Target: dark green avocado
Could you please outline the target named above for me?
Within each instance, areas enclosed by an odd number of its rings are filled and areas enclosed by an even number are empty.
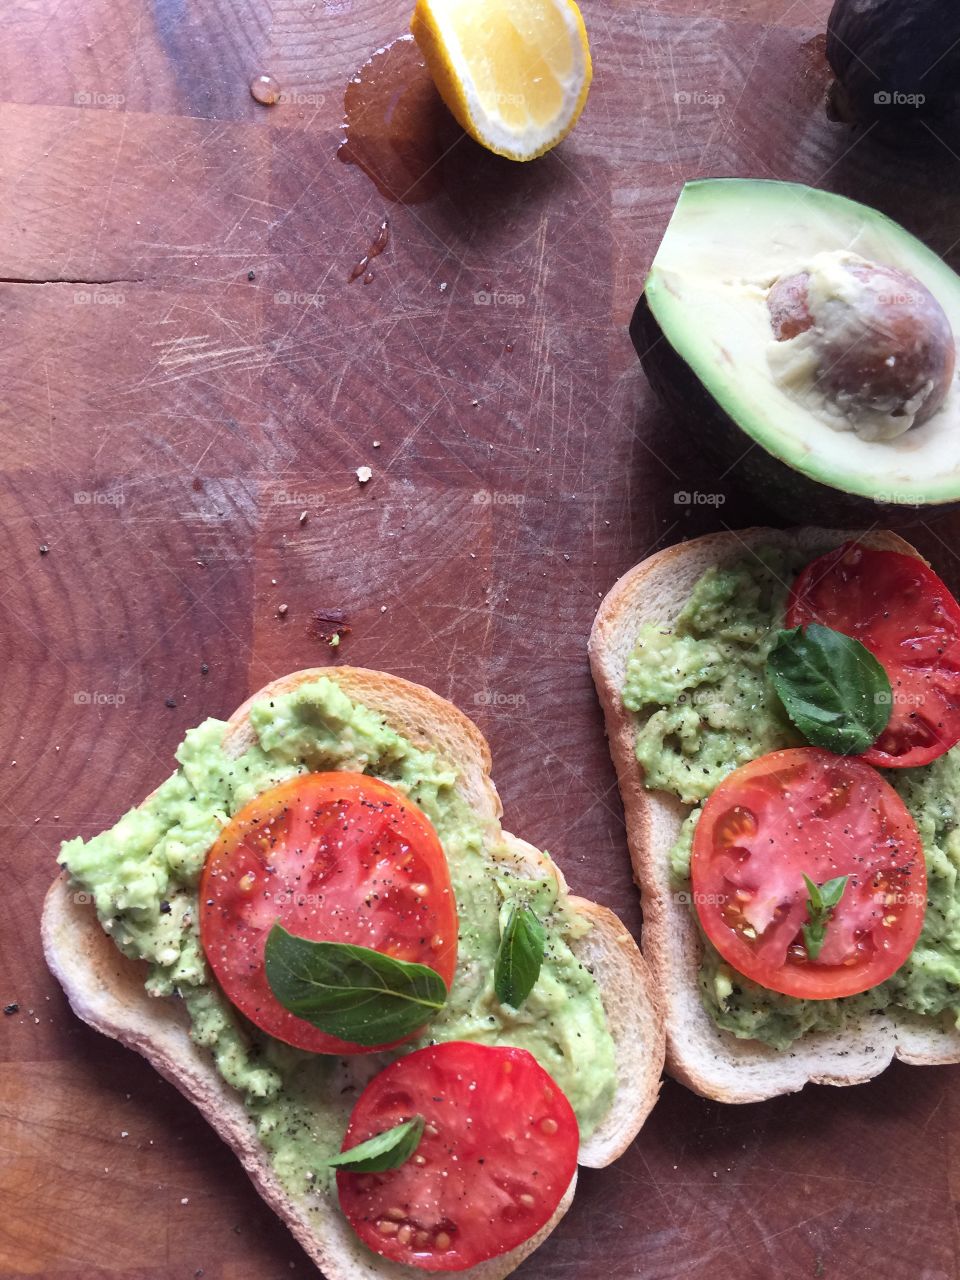
[[[960,503],[960,401],[953,334],[960,332],[960,278],[916,238],[879,212],[839,196],[794,184],[758,180],[716,179],[686,184],[656,255],[629,330],[650,384],[724,476],[791,520],[843,524],[909,524]]]
[[[960,138],[960,7],[955,0],[836,0],[828,21],[826,55],[837,79],[830,96],[834,115],[841,120],[874,126],[885,138],[913,143],[932,142],[930,130],[948,140]]]

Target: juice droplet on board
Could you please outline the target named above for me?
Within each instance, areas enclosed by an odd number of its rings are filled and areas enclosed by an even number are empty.
[[[279,82],[270,74],[261,74],[252,81],[250,87],[251,96],[259,103],[263,105],[274,105],[278,101],[281,92]]]
[[[364,284],[370,284],[374,277],[373,272],[369,270],[370,263],[384,251],[389,241],[389,220],[385,217],[380,224],[374,237],[365,254],[353,267],[348,278],[348,282],[353,282],[362,275]]]
[[[396,203],[415,204],[431,198],[441,187],[440,163],[443,153],[459,132],[443,104],[412,36],[406,35],[377,51],[349,82],[344,95],[345,137],[337,153],[341,162],[356,165],[369,176],[383,196]]]
[[[369,252],[370,258],[378,256],[386,248],[389,238],[389,224],[388,219],[384,218],[379,226]]]

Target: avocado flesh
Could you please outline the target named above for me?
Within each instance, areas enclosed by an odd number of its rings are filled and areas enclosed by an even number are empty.
[[[865,441],[854,430],[839,430],[779,385],[771,373],[769,354],[774,341],[766,300],[770,285],[781,276],[805,270],[815,254],[843,250],[907,271],[925,285],[942,305],[955,335],[960,334],[960,279],[931,250],[883,214],[844,198],[795,184],[758,180],[721,179],[689,183],[683,190],[648,277],[643,302],[631,330],[646,370],[663,363],[649,320],[737,429],[703,441],[733,463],[755,442],[775,460],[819,486],[896,507],[948,503],[960,500],[960,389],[955,375],[942,408],[927,422],[892,440]],[[809,492],[806,484],[787,484],[798,495]],[[665,377],[652,376],[653,385],[663,387]]]

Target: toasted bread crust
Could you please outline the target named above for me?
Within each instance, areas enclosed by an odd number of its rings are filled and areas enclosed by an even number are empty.
[[[411,1277],[417,1271],[376,1257],[361,1245],[333,1202],[292,1198],[276,1176],[238,1094],[222,1080],[206,1053],[190,1040],[188,1017],[177,1001],[149,999],[143,986],[144,966],[124,958],[101,928],[91,905],[78,903],[64,874],[48,890],[42,917],[43,946],[48,965],[62,985],[75,1012],[93,1027],[141,1053],[192,1102],[237,1154],[263,1198],[276,1211],[329,1280]],[[617,1054],[618,1090],[611,1112],[581,1148],[580,1164],[605,1166],[631,1143],[658,1095],[664,1052],[662,1021],[645,963],[636,944],[616,916],[594,903],[572,899],[594,927],[576,946],[580,958],[596,972]],[[417,745],[434,751],[459,769],[458,787],[481,821],[494,829],[503,809],[490,776],[490,749],[476,726],[453,705],[427,689],[382,672],[340,667],[303,670],[273,682],[241,706],[229,719],[224,742],[231,754],[241,755],[254,738],[248,715],[251,703],[284,693],[321,676],[335,680],[350,697],[381,713],[389,724]],[[539,1233],[511,1252],[469,1269],[478,1280],[502,1280],[551,1233],[573,1200],[575,1177],[554,1215]],[[505,847],[534,873],[556,875],[565,887],[561,872],[539,850],[503,832]]]
[[[776,530],[759,528],[709,535],[667,549],[643,561],[621,577],[602,602],[589,637],[589,654],[625,811],[628,843],[643,910],[643,947],[664,1009],[667,1037],[667,1071],[699,1094],[724,1102],[750,1102],[798,1090],[808,1083],[848,1085],[864,1082],[882,1071],[895,1056],[909,1063],[933,1065],[960,1061],[960,1033],[905,1014],[875,1016],[840,1033],[812,1032],[783,1052],[756,1041],[741,1040],[717,1027],[701,1005],[697,978],[703,948],[690,907],[675,902],[670,888],[669,853],[689,808],[665,792],[647,790],[634,750],[638,718],[624,707],[621,694],[628,660],[643,622],[673,622],[706,568],[748,556],[759,545],[810,546],[811,557],[824,542],[841,543],[857,534],[823,529]],[[867,545],[918,555],[914,548],[893,532],[873,531],[859,536]]]

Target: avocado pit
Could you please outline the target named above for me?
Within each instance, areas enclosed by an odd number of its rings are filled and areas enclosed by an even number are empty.
[[[834,427],[855,431],[866,440],[892,440],[930,419],[943,405],[952,382],[956,355],[954,335],[945,312],[935,297],[916,277],[903,270],[867,260],[845,250],[816,254],[807,270],[787,274],[775,280],[766,297],[771,329],[779,349],[769,353],[772,370],[779,383],[799,399],[820,400]]]

